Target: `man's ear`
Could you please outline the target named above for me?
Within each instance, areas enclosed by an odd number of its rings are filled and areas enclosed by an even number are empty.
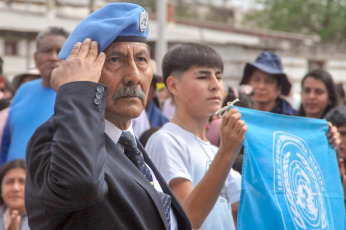
[[[173,76],[169,76],[166,81],[166,86],[169,92],[175,96],[176,94],[177,96],[177,94],[178,79],[177,78]]]

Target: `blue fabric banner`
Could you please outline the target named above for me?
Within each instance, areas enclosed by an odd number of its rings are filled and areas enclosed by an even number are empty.
[[[273,229],[278,230],[285,229],[289,230],[300,229],[313,229],[340,230],[344,229],[345,208],[341,181],[334,149],[329,145],[326,135],[329,126],[325,120],[281,115],[248,109],[238,108],[248,128],[244,141],[245,149],[242,176],[242,190],[238,218],[238,229],[243,230],[263,229],[268,230]]]

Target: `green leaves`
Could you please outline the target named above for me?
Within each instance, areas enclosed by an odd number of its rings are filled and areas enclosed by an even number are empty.
[[[248,13],[246,19],[246,24],[253,25],[263,28],[282,31],[306,34],[309,35],[318,35],[323,41],[337,43],[341,43],[346,42],[346,0],[262,0],[260,4],[264,5],[262,10],[253,11]]]

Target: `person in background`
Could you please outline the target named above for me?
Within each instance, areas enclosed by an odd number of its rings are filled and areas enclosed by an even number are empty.
[[[154,74],[153,79],[151,83],[148,96],[148,100],[146,108],[146,112],[148,116],[150,122],[150,126],[153,127],[160,127],[164,125],[164,124],[168,122],[168,118],[165,117],[162,113],[158,107],[159,103],[158,99],[156,95],[156,86],[160,78],[162,78],[161,76]]]
[[[169,93],[169,97],[168,97],[163,101],[162,106],[162,114],[169,119],[171,119],[174,115],[176,106],[175,105],[174,97]],[[164,90],[166,89],[161,89]]]
[[[169,121],[168,120],[162,113],[158,107],[159,104],[158,99],[156,95],[156,85],[158,81],[161,77],[158,75],[154,74],[150,86],[148,95],[147,104],[145,110],[143,110],[140,116],[134,119],[133,119],[132,123],[134,131],[137,137],[141,137],[144,133],[152,128],[159,128]]]
[[[3,75],[1,75],[0,78],[0,100],[11,100],[15,92],[12,85],[7,78]]]
[[[8,101],[12,98],[14,94],[14,90],[11,84],[8,80],[4,75],[3,68],[3,64],[4,62],[2,58],[0,56],[0,100],[8,100]]]
[[[26,168],[25,160],[21,159],[19,159],[12,161],[8,162],[1,167],[0,172],[0,185],[1,183],[0,192],[0,230],[29,230],[28,219],[26,214],[25,203],[25,190]]]
[[[21,85],[29,81],[35,80],[40,78],[40,73],[37,68],[33,67],[30,67],[26,72],[19,74],[14,77],[12,81],[12,85],[14,89],[15,93]]]
[[[345,173],[346,165],[346,106],[337,106],[329,111],[326,115],[325,118],[335,126],[336,126],[338,131],[340,134],[341,143],[337,149],[338,162],[340,173],[341,178],[344,190],[344,194],[345,200],[346,201],[346,177]],[[346,202],[345,203],[345,208],[346,206]]]
[[[280,57],[274,53],[268,52],[261,52],[254,62],[246,64],[244,70],[242,79],[239,85],[248,85],[252,86],[253,90],[252,94],[253,104],[253,109],[287,115],[295,115],[296,112],[289,103],[282,98],[281,95],[287,96],[289,93],[291,88],[291,84],[288,79],[287,75],[283,71]]]
[[[9,112],[9,108],[13,94],[12,89],[9,84],[7,80],[3,74],[3,60],[0,56],[0,144],[1,146],[1,141],[3,134],[4,129],[8,116]]]
[[[343,83],[340,83],[336,84],[336,90],[337,90],[340,102],[340,104],[346,105],[346,95],[344,85]]]
[[[135,136],[139,137],[146,131],[150,129],[150,122],[147,114],[145,110],[143,110],[140,115],[132,120],[132,126]]]
[[[71,34],[59,54],[62,64],[53,71],[51,82],[53,88],[57,93],[54,115],[36,130],[28,145],[27,154],[26,206],[29,219],[29,226],[33,229],[41,229],[106,230],[110,229],[191,230],[191,225],[183,209],[133,133],[132,119],[139,116],[145,108],[150,84],[153,74],[150,64],[150,54],[147,42],[148,32],[148,14],[140,5],[127,3],[110,3],[99,9],[80,22]]]
[[[36,39],[36,51],[34,54],[34,58],[37,69],[40,71],[40,79],[31,81],[21,87],[16,93],[10,106],[10,110],[2,138],[1,149],[0,165],[10,160],[21,158],[25,159],[25,152],[27,143],[37,127],[47,120],[54,112],[54,106],[56,95],[50,84],[50,80],[53,69],[59,66],[61,62],[57,56],[60,51],[68,36],[68,32],[59,27],[48,27],[48,28],[39,33]]]
[[[301,116],[312,118],[322,119],[331,109],[335,107],[339,104],[339,100],[338,93],[335,86],[332,76],[326,71],[321,69],[314,69],[316,70],[309,71],[303,78],[301,82],[302,91],[301,94],[301,105],[299,109],[298,115]]]
[[[252,97],[254,109],[264,111],[287,115],[297,115],[297,112],[292,108],[290,104],[280,97],[280,95],[288,96],[291,86],[286,74],[282,70],[281,60],[279,56],[270,52],[262,52],[253,63],[247,63],[244,69],[244,73],[240,85],[247,84],[253,87]],[[302,103],[298,113],[298,115],[315,118],[321,118],[333,107],[338,104],[338,100],[334,84],[331,76],[322,70],[310,71],[303,79],[302,84]],[[339,134],[336,128],[329,124],[329,131],[327,134],[330,143],[335,149],[340,142]],[[308,92],[314,94],[313,99],[307,99],[312,97],[311,96],[307,97]],[[308,88],[303,89],[306,82],[305,79],[308,79]],[[309,106],[305,112],[304,105]],[[310,114],[310,112],[317,112],[320,114]],[[323,92],[319,89],[323,89],[322,84],[325,87]],[[310,84],[313,84],[312,88],[310,91]],[[322,93],[322,97],[316,95]],[[320,82],[320,84],[315,85],[316,82]]]
[[[162,108],[164,101],[170,97],[171,97],[170,94],[165,85],[163,82],[158,82],[156,86],[157,90],[157,93],[159,101],[160,109],[162,109]]]
[[[205,128],[211,115],[221,108],[223,96],[223,85],[222,81],[223,69],[222,57],[213,49],[207,45],[196,43],[187,43],[175,46],[165,54],[162,65],[164,79],[166,86],[174,98],[176,108],[173,118],[149,138],[146,147],[151,156],[153,161],[183,206],[189,217],[194,229],[235,229],[232,213],[232,209],[236,210],[240,197],[241,177],[238,173],[231,169],[234,161],[241,147],[247,128],[236,109],[232,109],[224,114],[221,129],[221,143],[219,148],[210,144],[205,135]]]

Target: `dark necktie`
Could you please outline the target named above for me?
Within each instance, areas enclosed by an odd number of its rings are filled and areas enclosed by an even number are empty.
[[[118,143],[121,144],[124,148],[124,152],[125,154],[131,161],[142,173],[149,181],[153,186],[153,177],[147,165],[145,164],[144,159],[142,152],[138,149],[135,139],[131,133],[127,131],[123,131],[119,139]],[[158,192],[161,198],[165,212],[168,224],[168,229],[170,229],[170,215],[171,199],[170,195],[168,195],[162,192]]]

